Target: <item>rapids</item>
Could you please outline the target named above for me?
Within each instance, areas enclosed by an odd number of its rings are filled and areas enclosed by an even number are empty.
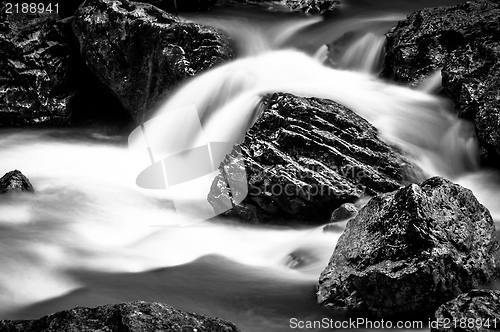
[[[248,226],[213,220],[182,227],[177,224],[173,205],[167,191],[140,189],[135,183],[137,168],[127,149],[126,138],[100,134],[99,130],[67,129],[38,130],[18,129],[0,131],[0,175],[17,168],[31,180],[37,194],[0,197],[0,319],[29,319],[77,306],[90,306],[132,300],[160,301],[184,310],[221,317],[234,322],[243,331],[291,331],[290,319],[309,320],[327,318],[338,320],[347,319],[344,315],[321,307],[315,303],[315,287],[319,274],[326,265],[340,233],[323,233],[319,227],[298,229]],[[439,84],[439,76],[433,77],[425,87],[418,91],[379,80],[375,74],[380,65],[384,34],[406,14],[423,6],[425,2],[400,2],[397,9],[390,7],[390,2],[354,1],[337,15],[324,18],[285,12],[282,7],[271,13],[258,7],[246,12],[236,5],[221,6],[209,12],[184,15],[188,20],[215,26],[231,35],[238,46],[238,59],[189,80],[155,112],[161,114],[180,107],[196,105],[205,134],[213,141],[239,141],[258,116],[260,99],[268,93],[287,92],[302,96],[328,98],[346,105],[376,126],[382,139],[403,149],[429,175],[442,175],[471,189],[482,204],[488,207],[496,222],[500,221],[499,194],[500,174],[478,168],[478,145],[471,125],[457,118],[451,111],[451,103],[434,94]],[[339,52],[334,65],[325,60],[325,45],[347,35],[351,37],[338,44]],[[160,129],[151,139],[162,140]],[[459,1],[442,1],[441,4],[453,4]]]

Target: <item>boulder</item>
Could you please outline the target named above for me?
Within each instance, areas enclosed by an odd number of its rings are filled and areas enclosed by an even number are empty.
[[[240,331],[235,325],[222,319],[209,317],[193,313],[188,313],[161,303],[151,303],[140,301],[105,305],[94,308],[88,308],[80,307],[55,313],[36,320],[20,320],[14,321],[4,320],[0,321],[0,330],[6,332],[58,332],[62,331],[69,332],[96,331],[121,332],[121,331],[138,332],[160,331],[171,332],[223,332]]]
[[[90,69],[117,97],[134,119],[143,120],[147,112],[153,109],[181,82],[232,57],[233,53],[227,40],[216,30],[196,24],[188,23],[149,4],[130,2],[126,0],[88,0],[77,10],[73,23],[73,30],[79,41],[81,55]]]
[[[365,196],[394,191],[411,180],[420,172],[395,148],[387,145],[378,138],[376,128],[351,110],[333,101],[315,98],[305,98],[283,93],[278,93],[266,97],[266,105],[260,117],[248,132],[241,146],[241,154],[234,151],[220,164],[221,175],[215,178],[207,199],[217,212],[225,210],[225,202],[232,200],[234,207],[224,215],[235,216],[250,222],[261,222],[286,223],[294,221],[311,224],[327,223],[333,210],[345,203],[352,203]],[[248,183],[248,194],[241,204],[235,205],[239,200],[233,200],[240,193],[232,191],[225,183]],[[244,164],[247,179],[239,179],[240,171],[232,169]],[[238,163],[242,158],[245,163]]]
[[[22,174],[19,170],[15,170],[5,174],[4,176],[0,178],[0,194],[11,192],[34,192],[33,187],[28,178]]]
[[[498,1],[479,0],[467,2],[458,6],[430,8],[415,12],[402,21],[387,35],[386,52],[383,76],[415,86],[421,83],[435,71],[441,70],[443,90],[451,97],[459,111],[459,115],[474,122],[478,139],[483,149],[482,155],[485,160],[498,161],[500,157],[500,19],[500,5]]]
[[[461,294],[456,298],[440,306],[435,313],[433,321],[434,326],[431,327],[431,332],[454,332],[452,331],[468,332],[487,331],[500,330],[500,291],[496,290],[476,289],[467,293]]]
[[[360,211],[356,218],[350,220],[336,247],[327,267],[320,275],[317,296],[318,302],[328,307],[351,311],[367,312],[380,317],[392,317],[400,315],[426,315],[432,313],[438,306],[462,293],[488,282],[497,274],[498,264],[495,252],[498,246],[495,236],[495,227],[489,211],[478,202],[471,191],[440,177],[435,177],[418,184],[411,184],[394,192],[373,197]]]
[[[70,50],[68,44],[68,31],[65,27],[65,21],[60,21],[57,13],[7,14],[3,8],[0,12],[0,126],[53,125],[63,125],[69,123],[68,105],[73,94],[74,90],[68,82],[68,71]]]

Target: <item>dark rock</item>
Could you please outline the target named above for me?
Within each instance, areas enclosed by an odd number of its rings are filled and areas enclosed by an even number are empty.
[[[81,307],[55,313],[36,320],[0,321],[0,330],[4,332],[62,332],[104,331],[115,332],[127,331],[132,332],[147,332],[154,331],[177,332],[191,331],[206,332],[236,332],[240,330],[233,324],[218,318],[213,318],[193,313],[187,313],[167,305],[159,303],[138,302],[103,305],[95,308],[87,308]]]
[[[92,71],[117,97],[134,118],[142,120],[146,112],[157,106],[179,83],[196,74],[228,59],[233,55],[227,40],[214,29],[195,24],[185,23],[178,18],[149,4],[130,2],[126,0],[87,0],[76,12],[73,24],[73,29],[79,41],[81,54]]]
[[[354,204],[350,203],[345,203],[340,206],[340,207],[333,211],[332,216],[331,214],[330,222],[337,222],[342,221],[353,218],[357,215],[358,211],[358,210]]]
[[[33,186],[31,184],[28,178],[22,174],[19,170],[15,170],[5,174],[4,176],[0,178],[0,194],[11,192],[34,192]]]
[[[450,332],[454,331],[467,332],[487,331],[500,330],[500,291],[496,290],[485,290],[476,289],[464,294],[459,295],[458,297],[440,306],[435,313],[434,321],[437,326],[432,327],[430,332]]]
[[[6,2],[1,2],[0,21],[0,126],[41,125],[59,125],[68,123],[68,113],[67,106],[74,91],[68,83],[69,49],[67,41],[69,37],[62,21],[60,21],[57,13],[7,14],[4,6]]]
[[[177,12],[206,11],[207,10],[218,2],[218,0],[142,0],[139,2],[149,3],[163,10],[174,13]]]
[[[333,308],[356,311],[365,311],[380,316],[385,316],[429,314],[441,304],[490,280],[497,274],[498,264],[495,255],[498,245],[495,236],[495,227],[489,211],[477,201],[471,191],[442,178],[434,177],[420,184],[411,184],[392,193],[382,194],[371,199],[355,218],[348,222],[346,230],[340,238],[328,265],[320,276],[317,295],[318,302]]]
[[[321,14],[333,11],[341,6],[341,0],[282,0],[281,2],[286,6],[295,11],[302,11],[306,13],[313,14]]]
[[[478,139],[483,148],[483,158],[488,157],[493,160],[500,158],[500,3],[496,1],[478,0],[451,7],[442,7],[425,9],[414,13],[399,23],[387,37],[384,76],[415,86],[419,84],[435,71],[442,69],[442,83],[444,90],[454,101],[459,111],[459,115],[474,122]]]
[[[231,1],[240,2],[253,4],[266,3],[277,3],[284,6],[289,8],[294,11],[301,11],[310,14],[322,14],[335,11],[340,7],[342,2],[339,0],[233,0]]]
[[[412,178],[408,177],[419,172],[397,151],[377,138],[377,130],[365,120],[352,111],[333,101],[315,98],[303,98],[278,92],[268,98],[266,107],[254,125],[248,132],[241,146],[241,155],[233,151],[221,165],[221,175],[214,180],[208,200],[216,212],[226,210],[225,201],[239,202],[232,199],[238,192],[231,192],[226,183],[248,183],[249,194],[240,205],[235,206],[225,215],[236,216],[251,222],[272,222],[277,223],[295,221],[315,224],[328,222],[332,210],[347,202],[353,202],[364,196],[393,191]],[[231,169],[245,164],[247,179],[232,178],[243,172]],[[237,162],[243,158],[244,163]]]

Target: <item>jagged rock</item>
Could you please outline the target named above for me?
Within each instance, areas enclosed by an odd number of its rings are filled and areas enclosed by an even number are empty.
[[[65,21],[60,21],[57,13],[19,13],[7,14],[2,0],[0,15],[0,126],[51,125],[67,124],[69,118],[67,106],[74,91],[68,82],[69,51],[68,42],[68,31],[65,27]]]
[[[227,187],[226,183],[248,183],[248,195],[240,205],[236,205],[225,215],[236,216],[251,222],[269,222],[278,223],[295,221],[314,224],[327,222],[332,211],[344,203],[353,202],[362,197],[396,190],[418,172],[400,152],[379,140],[377,136],[377,130],[365,120],[352,111],[333,101],[315,98],[304,98],[282,93],[277,93],[267,98],[267,105],[260,117],[247,134],[241,146],[241,155],[233,151],[220,166],[221,174],[214,181],[207,199],[217,212],[226,210],[225,202],[230,201],[234,203],[233,196],[238,195]],[[246,179],[233,178],[243,173],[239,171],[231,171],[235,167],[246,167]],[[237,162],[243,157],[244,163]]]
[[[134,118],[142,120],[145,113],[159,104],[167,95],[174,88],[182,81],[198,73],[230,58],[233,54],[226,39],[214,29],[195,24],[188,23],[149,4],[130,2],[126,0],[87,0],[76,12],[73,24],[73,29],[79,41],[81,54],[92,71],[117,97]]]
[[[0,178],[0,194],[11,192],[34,192],[33,187],[28,178],[22,174],[19,170],[15,170],[5,174],[4,176]]]
[[[164,304],[137,301],[135,302],[104,305],[94,308],[88,308],[80,307],[55,313],[36,320],[22,320],[14,321],[4,320],[0,321],[0,330],[4,332],[62,332],[104,331],[111,332],[119,332],[123,331],[136,332],[162,331],[169,332],[223,332],[240,331],[235,325],[222,319],[209,317],[194,313],[188,313]]]
[[[500,291],[496,290],[476,289],[464,294],[459,295],[458,297],[440,306],[435,313],[431,332],[451,332],[455,331],[466,332],[491,331],[500,329]]]
[[[458,6],[430,8],[415,12],[399,23],[387,36],[384,76],[415,86],[419,84],[437,70],[442,69],[442,83],[444,90],[454,101],[459,111],[459,115],[474,122],[478,139],[483,148],[482,154],[485,159],[496,160],[500,159],[500,5],[499,1],[478,0],[467,2]]]
[[[350,219],[356,216],[358,212],[358,210],[354,204],[350,203],[345,203],[340,206],[340,207],[333,211],[332,216],[331,214],[330,222],[336,222],[343,221],[347,219]]]
[[[392,193],[382,194],[371,199],[355,218],[348,222],[346,230],[340,238],[328,265],[320,276],[317,295],[318,302],[329,307],[346,310],[368,312],[378,316],[389,317],[407,314],[414,315],[430,313],[443,303],[492,279],[497,274],[498,264],[495,254],[498,244],[495,238],[495,227],[489,211],[477,201],[471,191],[442,178],[434,177],[419,184],[411,184]]]

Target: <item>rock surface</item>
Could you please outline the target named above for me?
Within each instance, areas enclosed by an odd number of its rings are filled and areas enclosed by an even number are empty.
[[[22,174],[19,170],[15,170],[5,174],[4,176],[0,178],[0,194],[11,192],[34,192],[33,187],[28,178]]]
[[[323,99],[298,97],[288,94],[278,93],[267,97],[267,104],[260,117],[247,134],[241,146],[241,155],[234,153],[228,156],[221,166],[221,175],[214,180],[208,199],[216,212],[224,210],[225,206],[222,202],[233,199],[238,193],[232,193],[225,183],[248,182],[248,195],[240,205],[235,206],[225,215],[236,216],[250,222],[267,222],[280,223],[294,221],[313,224],[324,223],[328,221],[332,212],[342,204],[355,201],[364,196],[393,191],[412,178],[408,175],[419,173],[400,152],[379,140],[377,136],[377,130],[365,120],[352,111],[333,101]],[[238,167],[240,158],[244,159],[247,179],[232,178],[242,172],[230,170],[234,167]]]
[[[94,308],[85,308],[81,307],[55,313],[36,320],[30,320],[10,321],[6,320],[0,321],[0,330],[4,332],[62,332],[76,332],[95,331],[118,332],[126,331],[133,332],[148,332],[153,331],[176,332],[236,332],[240,330],[233,324],[218,318],[213,318],[193,313],[187,313],[167,305],[159,303],[151,303],[139,301],[135,302],[105,305]]]
[[[174,13],[176,12],[193,11],[203,11],[207,10],[218,2],[218,0],[157,0],[142,0],[139,2],[149,3],[163,10]]]
[[[70,51],[68,44],[68,31],[56,13],[28,14],[7,14],[3,7],[5,3],[0,1],[0,15],[0,126],[53,125],[67,124],[69,120],[68,107],[70,99],[74,92],[68,82],[68,72]]]
[[[500,157],[500,3],[496,1],[478,0],[451,7],[430,8],[415,12],[399,23],[387,37],[384,76],[413,85],[418,85],[437,70],[442,70],[442,83],[444,90],[453,100],[459,110],[459,115],[474,122],[478,139],[483,148],[483,157],[498,161]]]
[[[294,11],[301,11],[310,14],[322,14],[333,11],[337,9],[342,5],[342,1],[338,0],[232,0],[232,1],[248,3],[267,3],[274,2],[289,8]]]
[[[79,41],[81,54],[92,71],[117,97],[134,118],[142,120],[146,112],[154,108],[182,81],[202,71],[231,58],[233,54],[226,39],[214,29],[195,24],[185,23],[178,18],[149,4],[130,2],[126,0],[88,0],[76,12],[73,24],[73,29]]]
[[[317,295],[318,302],[329,307],[346,310],[369,312],[377,316],[390,317],[406,314],[414,315],[430,313],[443,303],[488,281],[496,275],[498,267],[495,254],[498,244],[495,238],[495,227],[489,211],[476,200],[471,191],[442,178],[434,177],[418,185],[412,184],[392,193],[382,194],[371,199],[355,218],[348,222],[346,230],[340,238],[328,265],[320,276]]]
[[[434,320],[438,325],[431,328],[431,332],[450,332],[455,331],[466,332],[491,331],[500,329],[500,291],[496,290],[476,289],[464,294],[459,295],[458,297],[440,306],[435,313]]]

